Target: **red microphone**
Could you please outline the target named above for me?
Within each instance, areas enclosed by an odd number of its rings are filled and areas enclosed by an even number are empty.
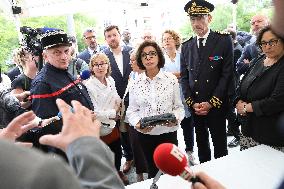
[[[188,167],[186,156],[179,150],[177,146],[171,143],[164,143],[162,144],[161,144],[155,149],[154,154],[154,161],[157,167],[163,172],[172,176],[176,176],[178,175],[182,177],[184,179],[194,183],[197,182],[201,182],[199,178],[195,176],[192,170]]]

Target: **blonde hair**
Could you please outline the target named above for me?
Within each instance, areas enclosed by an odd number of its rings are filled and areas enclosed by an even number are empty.
[[[95,73],[93,71],[94,64],[97,59],[101,58],[104,62],[108,64],[108,68],[107,70],[106,77],[109,77],[111,74],[111,68],[109,59],[106,54],[102,53],[103,52],[99,52],[93,55],[92,56],[90,60],[89,66],[90,72],[93,74],[91,75],[95,75]]]
[[[173,30],[165,30],[162,35],[162,38],[165,33],[166,33],[170,34],[173,38],[175,42],[176,49],[180,49],[179,48],[181,44],[181,38],[179,34]]]
[[[12,54],[13,58],[14,62],[15,60],[16,65],[23,67],[25,66],[25,61],[24,57],[26,53],[26,51],[23,47],[19,47],[19,48],[13,50]]]

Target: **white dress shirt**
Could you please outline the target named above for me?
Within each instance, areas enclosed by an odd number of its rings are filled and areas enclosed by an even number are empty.
[[[197,36],[197,46],[199,49],[199,40],[200,38],[204,38],[204,40],[202,42],[203,46],[205,46],[207,39],[210,33],[210,29],[209,27],[207,32],[203,37]]]
[[[131,126],[135,126],[141,119],[145,117],[167,113],[173,113],[176,117],[178,121],[177,125],[172,127],[160,126],[159,125],[155,127],[151,131],[145,134],[158,135],[175,131],[178,129],[180,123],[184,117],[184,108],[180,97],[180,93],[178,81],[176,77],[172,73],[160,71],[152,80],[144,74],[146,73],[141,73],[137,79],[135,79],[135,82],[129,90],[129,106],[126,115]]]
[[[106,78],[107,85],[102,84],[96,77],[92,76],[89,80],[87,80],[85,84],[94,107],[94,112],[95,112],[98,119],[99,120],[103,123],[110,124],[113,129],[116,123],[115,121],[110,119],[110,118],[114,118],[116,117],[116,113],[115,108],[116,103],[121,103],[121,100],[119,96],[115,87],[115,83],[114,79],[110,76]]]

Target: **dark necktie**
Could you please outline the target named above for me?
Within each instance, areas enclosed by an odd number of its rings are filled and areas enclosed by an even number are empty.
[[[202,55],[204,49],[203,42],[204,38],[200,38],[198,39],[199,43],[199,47],[198,51],[200,56]]]

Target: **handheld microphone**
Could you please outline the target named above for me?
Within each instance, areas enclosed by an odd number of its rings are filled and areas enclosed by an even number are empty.
[[[192,170],[188,167],[186,156],[179,150],[177,146],[171,143],[164,143],[162,144],[161,144],[155,149],[154,154],[154,161],[157,167],[163,172],[168,174],[172,176],[176,176],[178,175],[184,179],[189,181],[193,183],[202,181],[199,178],[195,176]]]
[[[83,70],[80,75],[81,80],[86,80],[90,78],[91,74],[92,73],[88,70]]]

